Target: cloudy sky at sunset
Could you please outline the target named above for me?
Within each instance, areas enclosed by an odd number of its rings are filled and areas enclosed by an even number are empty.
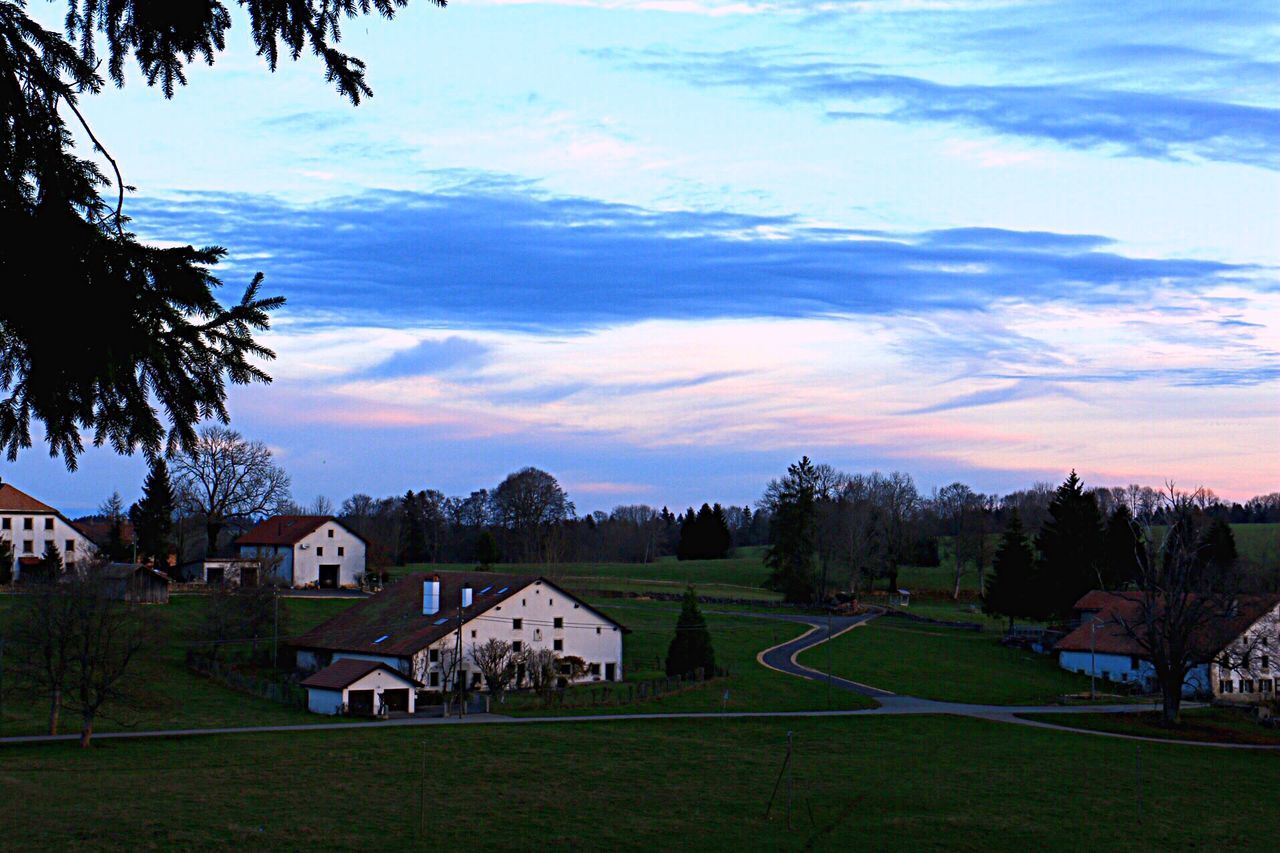
[[[169,101],[139,80],[84,101],[88,117],[137,190],[125,207],[147,239],[228,247],[221,273],[228,301],[261,269],[267,292],[288,297],[266,342],[278,352],[273,383],[232,392],[233,426],[277,449],[301,501],[428,488],[464,494],[527,464],[554,472],[583,512],[623,503],[749,502],[800,453],[851,470],[908,470],[924,490],[960,478],[981,491],[1006,491],[1078,469],[1089,485],[1175,480],[1239,498],[1280,489],[1280,7],[1274,3],[1056,2],[1049,0],[459,0],[443,11],[416,0],[395,19],[349,22],[343,47],[366,60],[375,98],[352,108],[325,82],[320,64],[308,55],[269,74],[238,18],[217,66],[191,68],[189,85]],[[144,464],[95,450],[73,476],[35,447],[2,475],[68,511],[92,508],[112,487],[136,498]],[[57,7],[32,0],[32,9],[57,28]]]

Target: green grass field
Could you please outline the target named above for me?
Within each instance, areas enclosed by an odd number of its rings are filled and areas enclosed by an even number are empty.
[[[375,730],[105,742],[90,751],[68,746],[3,748],[0,769],[0,820],[10,849],[467,849],[623,849],[1016,850],[1075,851],[1084,843],[1103,850],[1273,849],[1279,764],[1274,754],[1142,744],[1048,731],[959,718],[897,718],[668,721]],[[782,764],[788,731],[794,734],[790,828],[785,780],[770,819],[764,813]]]
[[[719,665],[729,667],[731,675],[676,694],[621,706],[575,708],[574,713],[697,712],[728,710],[777,710],[851,709],[874,707],[875,701],[844,691],[829,691],[819,683],[778,673],[757,663],[758,652],[807,632],[807,626],[761,619],[754,616],[705,614]],[[664,677],[663,660],[674,633],[679,607],[666,603],[633,602],[624,604],[609,600],[592,602],[632,630],[624,639],[625,678],[631,682]],[[544,710],[532,697],[513,697],[500,712],[519,714],[558,713]]]
[[[1080,729],[1177,740],[1231,743],[1280,745],[1280,729],[1268,729],[1259,724],[1250,710],[1212,707],[1185,710],[1181,712],[1179,728],[1167,728],[1162,725],[1160,711],[1119,714],[1027,714],[1027,718]]]
[[[881,618],[836,637],[830,644],[831,667],[834,675],[903,694],[938,700],[1008,705],[1053,703],[1060,695],[1088,690],[1088,679],[1059,669],[1053,657],[1002,647],[992,633],[960,630]],[[801,653],[798,662],[822,670],[827,667],[828,651],[825,644]]]
[[[201,595],[174,595],[168,605],[157,605],[165,623],[165,641],[155,653],[139,660],[136,678],[147,685],[138,707],[116,708],[108,706],[94,728],[99,731],[116,731],[126,729],[195,728],[229,726],[235,727],[312,722],[316,717],[302,710],[235,691],[189,671],[184,664],[185,651],[206,600]],[[0,720],[0,735],[47,734],[47,705],[41,700],[16,695],[6,688]],[[289,606],[295,631],[302,631],[350,605],[350,600],[290,599]],[[0,626],[5,622],[15,603],[13,597],[0,598]],[[79,720],[63,715],[61,732],[78,732]]]

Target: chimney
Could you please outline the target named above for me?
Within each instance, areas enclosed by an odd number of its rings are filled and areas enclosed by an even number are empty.
[[[461,593],[461,604],[464,609],[472,605],[473,588],[470,583],[466,583],[462,588]]]
[[[429,616],[437,613],[440,608],[440,581],[438,575],[431,575],[423,582],[423,598],[422,613]]]

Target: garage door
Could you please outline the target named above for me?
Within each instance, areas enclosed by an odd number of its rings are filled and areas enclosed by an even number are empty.
[[[409,693],[408,688],[403,689],[384,689],[382,696],[382,701],[388,711],[408,712]]]
[[[319,565],[319,588],[336,589],[338,586],[340,565]]]

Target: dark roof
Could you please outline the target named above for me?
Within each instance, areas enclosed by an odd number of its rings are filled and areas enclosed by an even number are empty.
[[[301,686],[323,689],[342,690],[366,675],[379,669],[383,669],[416,686],[422,687],[421,683],[405,675],[396,669],[381,661],[376,661],[344,658],[313,674],[301,682]]]
[[[1055,644],[1055,651],[1094,651],[1105,654],[1145,656],[1146,652],[1141,643],[1124,628],[1123,621],[1140,632],[1145,596],[1142,592],[1108,592],[1095,590],[1087,594],[1076,603],[1075,610],[1098,610],[1096,634],[1090,618]],[[1247,630],[1250,626],[1280,603],[1280,595],[1242,595],[1234,597],[1235,615],[1204,624],[1195,639],[1199,662],[1206,662]]]
[[[293,545],[325,523],[336,520],[330,516],[292,515],[278,515],[264,520],[236,539],[238,545]]]
[[[626,632],[626,628],[544,578],[530,575],[510,575],[487,572],[441,572],[411,574],[390,585],[381,592],[356,604],[290,642],[295,647],[408,657],[457,629],[462,587],[470,582],[473,592],[473,603],[463,614],[464,623],[510,598],[532,584],[542,584],[575,601],[583,608],[597,614]],[[439,612],[430,616],[422,614],[423,582],[433,576],[438,576],[441,583]]]
[[[15,512],[48,513],[58,513],[54,508],[36,499],[8,483],[1,483],[0,488],[0,511]]]
[[[111,563],[97,569],[97,574],[103,578],[115,580],[128,579],[139,573],[147,573],[152,575],[166,583],[170,582],[169,576],[160,570],[139,564],[125,563]]]
[[[103,546],[110,542],[113,523],[110,519],[98,518],[86,518],[72,521],[71,525],[96,545]],[[129,544],[135,541],[135,532],[132,522],[122,519],[120,526],[121,543]]]

